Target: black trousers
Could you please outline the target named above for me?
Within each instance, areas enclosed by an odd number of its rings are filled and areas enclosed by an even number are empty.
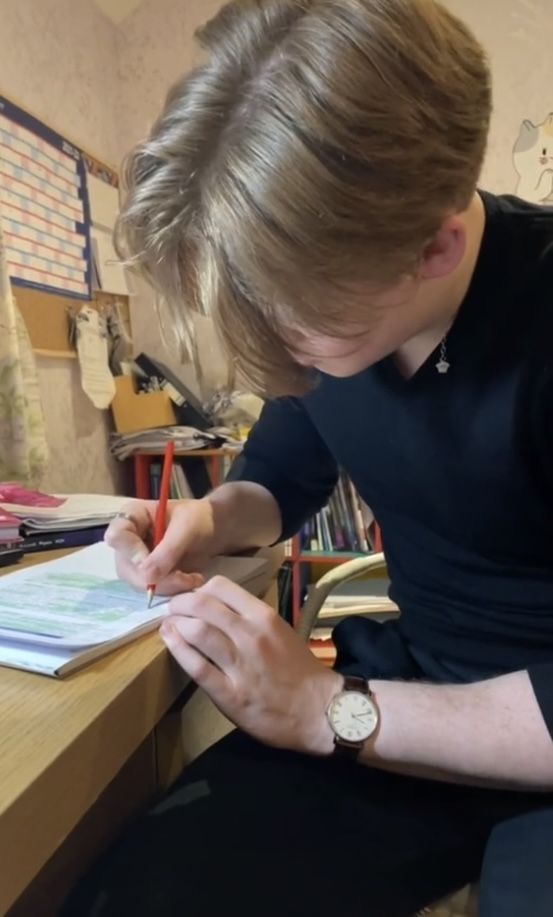
[[[76,888],[64,906],[61,917],[216,917],[223,914],[249,917],[408,917],[425,906],[481,876],[480,917],[553,917],[553,796],[471,788],[392,775],[340,760],[321,760],[267,748],[237,731],[206,752],[154,808],[140,817]],[[361,641],[357,624],[341,630],[339,666],[347,671],[382,677],[436,677],[441,664],[405,644],[395,627],[370,624]],[[451,664],[443,663],[443,680],[452,679]]]

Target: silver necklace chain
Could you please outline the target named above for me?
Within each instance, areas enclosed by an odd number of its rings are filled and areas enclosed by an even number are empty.
[[[442,339],[440,345],[439,361],[436,364],[436,369],[439,374],[447,374],[450,368],[450,363],[447,358],[447,333]]]

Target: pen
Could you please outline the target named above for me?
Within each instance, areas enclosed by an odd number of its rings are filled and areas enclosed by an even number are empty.
[[[154,527],[153,548],[156,548],[162,540],[165,534],[166,528],[167,505],[169,498],[175,445],[174,441],[169,441],[166,446],[164,457],[163,469],[161,478],[159,498],[155,518]],[[156,588],[156,584],[149,584],[147,588],[148,604],[149,609],[151,607],[155,594]]]

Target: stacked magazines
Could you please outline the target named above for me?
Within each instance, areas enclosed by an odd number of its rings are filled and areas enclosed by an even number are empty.
[[[111,433],[110,450],[115,457],[122,461],[137,453],[144,452],[163,453],[168,442],[174,440],[176,452],[182,452],[202,450],[208,448],[219,448],[223,447],[240,451],[244,444],[237,439],[229,429],[217,426],[209,431],[203,431],[192,427],[182,426],[168,426],[126,433]]]
[[[0,482],[0,512],[5,520],[1,527],[6,534],[11,519],[13,535],[12,543],[20,552],[27,553],[63,548],[70,548],[88,545],[101,541],[109,523],[129,500],[123,496],[92,494],[51,495],[29,490],[18,484],[11,482]],[[7,533],[4,542],[8,540]]]
[[[301,550],[332,552],[336,551],[368,553],[374,550],[375,528],[374,516],[363,502],[349,478],[342,472],[335,490],[326,506],[304,526],[301,532]]]

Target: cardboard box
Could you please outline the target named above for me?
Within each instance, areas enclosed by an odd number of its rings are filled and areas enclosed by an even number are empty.
[[[119,376],[115,378],[116,393],[111,406],[115,427],[118,433],[131,433],[142,430],[175,425],[176,419],[172,401],[165,392],[137,393],[135,387],[135,380],[131,377]]]

